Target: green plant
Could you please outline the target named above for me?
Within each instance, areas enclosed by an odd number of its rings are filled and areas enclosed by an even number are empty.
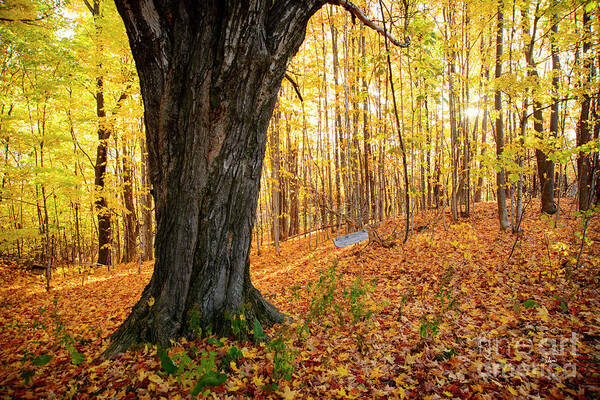
[[[201,315],[199,306],[196,302],[188,313],[189,325],[191,331],[197,338],[201,338],[203,333]]]
[[[532,299],[529,299],[523,302],[524,309],[529,309],[540,306]]]
[[[439,353],[435,356],[435,360],[440,362],[449,360],[454,356],[458,354],[457,350],[453,347],[448,347],[440,353]]]
[[[174,363],[172,359],[169,357],[168,352],[164,349],[160,347],[159,346],[157,353],[159,357],[161,365],[161,368],[168,374],[176,374],[178,371],[178,365]]]
[[[355,323],[368,318],[373,314],[373,310],[368,310],[366,302],[367,297],[374,289],[374,283],[372,282],[370,286],[366,286],[361,276],[358,276],[352,283],[350,287],[344,294],[348,302],[350,312]]]
[[[328,269],[321,270],[318,280],[307,283],[306,290],[310,297],[310,303],[309,310],[303,324],[297,326],[297,334],[309,333],[313,322],[323,322],[328,326],[332,323],[331,316],[337,317],[339,325],[347,325],[349,319],[353,323],[353,327],[358,327],[357,323],[366,321],[376,312],[368,307],[368,300],[375,287],[375,281],[367,283],[361,276],[357,276],[347,288],[342,287],[342,274],[335,271],[339,262],[335,258],[332,264]],[[365,336],[356,329],[353,329],[353,333],[356,337],[360,348]]]
[[[157,352],[161,363],[161,367],[167,374],[176,375],[179,383],[185,386],[191,386],[192,382],[196,381],[190,392],[191,396],[196,396],[204,391],[208,387],[214,387],[219,386],[226,381],[227,375],[223,373],[216,367],[216,352],[202,352],[199,358],[200,362],[199,364],[185,351],[176,354],[171,358],[165,349],[159,348]]]
[[[232,346],[222,359],[221,359],[219,367],[219,371],[229,371],[231,368],[231,363],[233,362],[237,364],[239,361],[243,359],[243,352],[235,346]]]
[[[252,333],[253,334],[254,342],[257,343],[264,342],[266,338],[266,336],[262,327],[260,323],[256,317],[254,321]]]
[[[244,313],[244,309],[241,309],[238,313],[231,315],[226,315],[226,319],[230,320],[231,327],[231,331],[234,337],[238,340],[246,340],[249,336],[250,330]]]
[[[56,310],[56,303],[57,299],[55,299],[55,311],[50,315],[55,323],[54,336],[58,343],[63,345],[68,352],[70,356],[72,364],[77,365],[82,364],[85,360],[85,356],[76,349],[75,346],[76,341],[74,337],[67,331],[65,327],[61,317]],[[84,340],[81,338],[80,343]]]
[[[293,298],[297,300],[301,297],[300,296],[299,292],[301,288],[301,286],[299,285],[294,285],[290,287],[290,290]]]
[[[341,309],[335,300],[335,293],[337,289],[339,281],[339,277],[336,272],[337,260],[334,260],[333,264],[327,271],[321,270],[319,280],[315,283],[309,282],[307,288],[307,292],[312,295],[309,314],[311,318],[318,318],[328,313],[333,310],[339,315]]]
[[[441,321],[437,318],[432,321],[428,320],[427,316],[423,315],[421,318],[421,323],[419,331],[421,338],[425,339],[429,337],[436,337],[439,333],[439,326]]]
[[[213,345],[220,347],[223,347],[224,345],[225,344],[221,341],[213,337],[209,337],[211,338],[208,338],[207,343]]]
[[[453,295],[453,288],[451,285],[451,281],[455,271],[453,267],[449,267],[440,279],[439,289],[436,296],[440,301],[440,314],[445,314],[446,312],[455,308],[458,306],[458,301],[457,296]]]
[[[43,366],[50,362],[53,356],[48,354],[44,354],[38,355],[26,351],[20,363],[24,366],[28,361],[33,366]],[[28,368],[23,368],[20,375],[25,382],[27,384],[31,383],[31,380],[35,373],[35,370]]]
[[[294,371],[294,367],[293,363],[294,357],[294,351],[288,347],[283,338],[279,337],[270,342],[267,346],[267,349],[273,353],[273,379],[276,385],[282,378],[290,382]]]

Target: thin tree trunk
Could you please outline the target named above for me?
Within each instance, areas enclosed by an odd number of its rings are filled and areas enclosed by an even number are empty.
[[[107,165],[107,156],[108,142],[111,133],[106,120],[106,115],[104,95],[104,78],[102,70],[102,62],[97,62],[98,74],[96,78],[96,115],[98,122],[97,134],[99,142],[97,148],[95,165],[94,169],[95,175],[95,182],[96,197],[94,202],[97,215],[98,225],[98,257],[97,264],[110,265],[111,257],[112,227],[111,229],[111,215],[104,192],[105,188],[105,176]],[[97,58],[99,58],[103,51],[101,39],[101,28],[99,20],[101,13],[101,0],[94,0],[92,12],[96,31]]]
[[[148,152],[147,152],[145,139],[141,138],[140,141],[140,148],[142,155],[141,171],[142,185],[141,197],[142,219],[143,224],[142,227],[142,261],[149,261],[153,260],[153,229],[152,204],[151,185],[149,181],[148,162]]]
[[[504,150],[504,134],[502,110],[502,96],[500,90],[495,90],[495,110],[497,114],[496,119],[496,154],[501,165],[496,175],[498,216],[501,230],[507,230],[510,226],[507,210],[506,197],[506,191],[505,172],[502,158]],[[496,60],[495,79],[499,79],[502,75],[503,31],[504,27],[504,9],[503,1],[499,0],[497,8],[497,25],[496,48]]]
[[[593,61],[589,53],[592,47],[591,17],[588,12],[584,10],[583,15],[583,64],[585,77],[583,83],[584,92],[583,90],[580,115],[577,126],[576,146],[582,146],[589,142],[592,137],[590,116],[591,102],[590,92],[592,79],[594,75]],[[582,211],[586,210],[590,207],[592,200],[592,195],[591,191],[593,174],[591,159],[591,154],[580,150],[577,158],[578,194],[578,209]]]
[[[124,250],[121,262],[125,263],[134,262],[137,258],[137,239],[139,235],[139,225],[134,205],[133,196],[131,165],[131,159],[126,139],[122,138],[122,170],[123,192],[122,194],[125,211],[124,222]]]
[[[402,154],[402,160],[404,176],[405,202],[405,232],[403,240],[404,244],[407,240],[410,227],[410,199],[408,173],[406,151],[404,144],[402,133],[402,126],[399,118],[395,93],[389,48],[388,42],[386,33],[385,45],[387,56],[388,71],[390,88],[391,90],[397,131],[400,147]],[[383,16],[384,14],[383,3],[379,0],[380,10]],[[386,32],[386,24],[384,20],[383,25],[384,32]]]
[[[331,21],[330,26],[332,41],[333,70],[334,82],[334,130],[335,144],[334,148],[335,154],[335,159],[336,195],[336,204],[339,211],[338,224],[339,226],[341,222],[342,214],[347,211],[342,209],[341,193],[342,187],[342,179],[341,175],[345,168],[346,163],[343,148],[343,140],[341,132],[342,127],[341,118],[341,113],[339,107],[339,68],[337,38],[337,29]]]
[[[458,221],[458,198],[457,200],[458,184],[457,172],[458,166],[458,146],[455,95],[454,79],[455,73],[456,53],[454,49],[454,39],[453,35],[454,15],[452,10],[446,9],[445,13],[445,39],[450,49],[448,57],[448,77],[450,132],[451,144],[450,150],[451,160],[451,178],[452,183],[450,203],[453,221]],[[450,29],[450,36],[448,36],[448,26]]]
[[[271,171],[272,175],[271,184],[271,197],[272,203],[271,207],[272,221],[272,235],[275,249],[279,255],[280,227],[281,229],[280,218],[281,211],[280,208],[280,197],[281,193],[280,186],[280,162],[279,145],[280,111],[277,109],[274,115],[273,122],[271,129],[271,136],[270,140],[271,150]]]
[[[556,43],[556,36],[558,32],[558,17],[555,13],[552,18],[552,22],[550,38],[551,48],[552,70],[552,105],[550,109],[550,117],[549,126],[550,134],[553,138],[557,138],[559,127],[559,97],[558,99],[560,64],[558,50]],[[554,162],[547,158],[546,162],[545,179],[542,188],[542,211],[553,215],[557,209],[554,200]]]

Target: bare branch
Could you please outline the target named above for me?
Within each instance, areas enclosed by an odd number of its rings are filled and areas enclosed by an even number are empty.
[[[122,107],[123,102],[128,98],[132,85],[131,83],[128,83],[126,87],[121,94],[116,103],[115,106],[112,111],[112,116],[114,117],[119,112]]]
[[[303,98],[299,89],[299,87],[298,85],[288,73],[286,72],[284,76],[284,78],[288,80],[290,82],[294,89],[297,95],[301,102],[303,102]]]
[[[341,6],[351,13],[353,17],[357,18],[364,24],[377,32],[388,39],[392,43],[396,46],[404,48],[408,47],[410,44],[410,38],[406,36],[405,42],[400,42],[380,26],[367,17],[358,6],[347,0],[328,0],[327,3],[334,5]]]
[[[72,130],[71,135],[73,140],[75,144],[80,151],[86,156],[89,161],[92,168],[96,167],[95,166],[95,163],[94,163],[89,155],[85,150],[80,144],[75,135],[73,131]],[[82,174],[83,176],[83,171]]]
[[[92,14],[93,15],[95,15],[95,13],[94,9],[91,4],[90,4],[88,0],[83,0],[83,1],[89,10]]]
[[[29,24],[43,20],[49,16],[47,15],[43,15],[43,16],[36,18],[30,18],[32,19],[26,18],[16,18],[16,19],[0,17],[0,21],[5,22],[13,22]]]

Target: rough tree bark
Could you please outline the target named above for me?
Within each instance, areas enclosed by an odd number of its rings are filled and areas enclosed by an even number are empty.
[[[302,43],[309,18],[324,4],[325,0],[223,1],[188,2],[181,0],[116,0],[117,8],[124,22],[138,71],[144,106],[150,177],[153,185],[157,226],[155,245],[156,261],[153,276],[125,322],[112,336],[112,343],[105,353],[109,356],[142,341],[168,345],[170,339],[190,334],[189,314],[196,311],[202,327],[226,335],[231,329],[227,316],[242,313],[249,322],[256,319],[265,324],[282,321],[284,316],[259,293],[250,280],[249,255],[268,126],[287,65]],[[347,8],[348,2],[339,0],[331,2]]]

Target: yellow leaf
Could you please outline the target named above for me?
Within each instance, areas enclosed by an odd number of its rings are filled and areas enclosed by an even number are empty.
[[[137,375],[139,381],[143,381],[147,374],[147,372],[143,369],[139,369]]]
[[[228,380],[227,387],[228,391],[232,391],[233,392],[237,391],[246,387],[246,383],[244,381],[234,377],[229,381]]]
[[[252,382],[256,387],[260,388],[265,385],[264,384],[263,380],[261,376],[255,376],[252,378]]]
[[[243,349],[242,347],[242,351],[245,359],[252,359],[257,358],[259,350],[255,347],[251,347],[251,348],[244,347]]]
[[[155,301],[154,297],[152,295],[148,300],[147,302],[149,307],[152,307],[154,305]]]
[[[343,377],[345,377],[349,375],[349,371],[343,366],[338,366],[337,370],[336,371],[338,376]]]
[[[549,320],[549,316],[547,308],[544,306],[542,306],[538,308],[538,315],[542,321],[548,322]]]
[[[290,389],[288,385],[286,385],[283,391],[278,393],[282,396],[282,398],[285,400],[291,400],[295,399],[297,392]]]
[[[395,394],[398,398],[403,399],[406,397],[405,389],[404,388],[399,386],[394,389],[393,394]]]
[[[379,368],[375,368],[371,370],[369,374],[372,379],[379,379],[381,376],[381,370],[380,372]]]
[[[518,396],[518,392],[513,388],[509,386],[508,389],[511,394],[515,396]]]
[[[151,374],[153,375],[149,375],[148,378],[150,381],[160,385],[162,385],[164,382],[161,377],[155,374]]]
[[[476,385],[472,385],[471,388],[473,392],[483,392],[483,389],[481,385],[477,384]]]

